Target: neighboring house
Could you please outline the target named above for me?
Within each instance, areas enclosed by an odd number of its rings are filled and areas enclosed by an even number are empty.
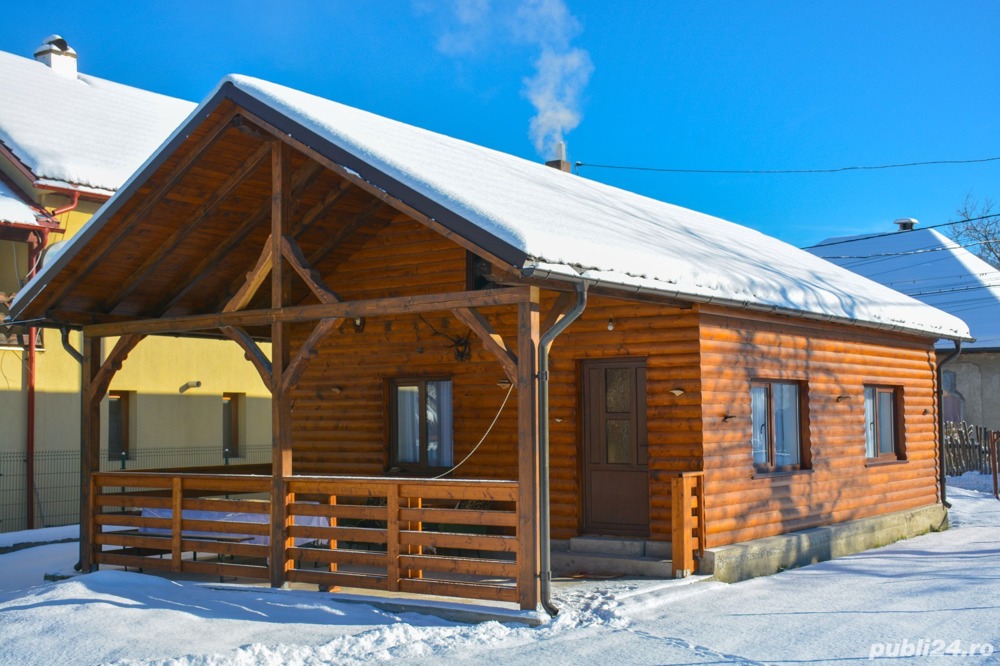
[[[808,562],[928,529],[945,519],[940,500],[934,341],[969,338],[961,320],[748,228],[256,79],[227,78],[52,263],[20,292],[10,311],[15,318],[82,330],[86,400],[81,565],[120,564],[300,582],[509,600],[529,609],[548,599],[550,536],[561,557],[601,544],[631,549],[639,561],[671,556],[673,573],[727,568],[726,580]],[[163,334],[233,339],[272,388],[274,461],[263,477],[234,468],[162,474],[98,472],[99,401],[133,347]],[[730,546],[796,533],[736,562]],[[181,559],[192,550],[246,556],[243,562]],[[827,526],[857,520],[863,523],[844,543]],[[212,508],[259,517],[265,524],[239,525]],[[101,340],[121,335],[114,350],[100,357]],[[148,530],[137,534],[105,532],[113,524]],[[271,358],[257,351],[257,340],[272,342]],[[879,413],[876,431],[865,427],[870,411]],[[263,492],[267,505],[237,498]],[[187,530],[227,536],[220,544]]]
[[[59,36],[51,36],[39,47],[33,60],[0,51],[0,302],[0,314],[38,266],[51,260],[66,239],[74,237],[101,206],[193,110],[194,104],[78,73],[76,54]],[[211,341],[164,340],[138,351],[129,367],[117,376],[103,408],[115,426],[102,439],[107,465],[142,465],[143,447],[156,447],[161,461],[163,449],[179,449],[165,425],[182,425],[184,446],[212,453],[203,460],[221,461],[224,414],[244,410],[234,418],[237,445],[268,443],[270,410],[266,390],[254,373],[247,371],[242,355]],[[0,532],[76,521],[77,514],[80,389],[80,364],[64,349],[59,330],[38,331],[33,341],[26,326],[0,329],[0,477]],[[70,332],[67,342],[79,349],[80,334]],[[201,381],[201,386],[178,393],[188,381]],[[199,453],[191,451],[177,457],[176,465]],[[239,402],[236,409],[225,405],[226,400]]]
[[[830,238],[811,248],[810,252],[907,295],[961,318],[968,324],[975,341],[964,344],[960,355],[942,368],[943,416],[946,421],[963,421],[996,430],[1000,428],[1000,271],[935,229],[915,229],[912,220],[899,220],[900,230],[896,233]],[[955,349],[951,341],[943,340],[937,344],[938,357],[943,359]]]

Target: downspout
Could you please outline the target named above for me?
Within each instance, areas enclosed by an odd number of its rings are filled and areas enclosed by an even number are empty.
[[[69,205],[53,210],[51,214],[53,217],[57,217],[62,214],[75,210],[79,203],[80,195],[80,191],[73,191],[72,196],[72,200]]]
[[[550,492],[549,474],[550,470],[549,397],[549,370],[548,366],[549,350],[555,339],[582,314],[587,305],[588,283],[583,280],[576,284],[577,300],[573,307],[555,324],[541,336],[539,347],[539,393],[538,402],[540,471],[539,478],[539,535],[540,593],[542,606],[550,616],[555,617],[560,610],[550,600],[551,586]]]
[[[937,368],[938,401],[939,457],[939,486],[941,501],[946,508],[951,509],[951,504],[947,501],[946,492],[946,475],[944,442],[945,438],[944,427],[943,398],[943,367],[961,354],[962,348],[962,340],[954,341],[955,350],[938,363]]]
[[[26,529],[34,529],[35,463],[35,379],[37,350],[36,345],[37,327],[31,325],[28,330],[27,366],[26,415]],[[29,244],[28,258],[30,267],[28,277],[32,278],[36,274],[38,258],[46,244],[48,236],[48,230],[41,230],[36,237],[37,242]]]

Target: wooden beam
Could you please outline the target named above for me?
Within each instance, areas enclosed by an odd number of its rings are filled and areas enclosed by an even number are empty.
[[[102,339],[84,336],[83,349],[81,408],[81,436],[80,447],[81,455],[80,478],[80,523],[79,562],[80,570],[85,573],[95,570],[95,526],[93,513],[95,508],[95,487],[93,481],[93,473],[100,471],[100,403],[91,400],[92,386],[101,366]]]
[[[324,319],[317,324],[309,336],[299,349],[295,357],[288,365],[283,375],[282,384],[282,392],[289,393],[302,374],[308,361],[317,355],[317,345],[332,332],[340,321],[339,319]]]
[[[54,292],[47,303],[59,303],[79,280],[104,263],[105,256],[124,238],[132,231],[132,225],[145,216],[162,201],[172,188],[176,186],[187,173],[189,168],[203,156],[226,131],[232,127],[232,121],[236,113],[234,109],[222,116],[190,150],[186,156],[175,165],[164,179],[163,184],[157,187],[132,213],[127,216],[112,230],[102,237],[101,241],[88,248],[86,254],[87,259],[82,266],[75,270],[73,279]]]
[[[545,318],[539,328],[543,333],[548,331],[566,315],[575,303],[574,292],[560,292],[554,304],[547,313]]]
[[[223,313],[235,312],[243,309],[252,299],[268,275],[272,271],[274,263],[274,243],[272,243],[273,234],[265,242],[261,253],[254,267],[247,273],[243,285],[228,301],[222,308]],[[280,261],[280,248],[278,256]]]
[[[286,479],[292,475],[291,394],[285,390],[282,381],[289,357],[291,332],[289,322],[275,320],[271,325],[272,351],[271,375],[272,397],[272,460],[270,532],[270,582],[272,587],[281,587],[287,582],[287,574],[293,564],[287,555],[288,548],[294,547],[294,540],[288,534],[293,520],[288,511],[288,504],[294,501],[294,496],[289,494]],[[290,275],[285,269],[281,244],[290,218],[290,149],[281,139],[275,140],[272,154],[271,233],[269,241],[271,261],[271,308],[280,311],[289,299],[291,288]]]
[[[272,371],[272,364],[251,336],[243,328],[231,327],[223,327],[221,330],[224,335],[238,344],[245,351],[245,357],[256,369],[266,387],[271,391]]]
[[[363,225],[367,222],[384,206],[383,202],[376,199],[371,202],[361,211],[355,215],[335,232],[324,244],[310,255],[309,263],[316,266],[338,246],[357,231]]]
[[[106,393],[111,382],[131,351],[146,336],[142,334],[126,334],[119,338],[116,344],[95,374],[89,383],[87,398],[90,402],[99,404]]]
[[[353,186],[351,182],[345,180],[341,180],[339,186],[327,193],[323,200],[317,203],[296,222],[288,233],[291,237],[296,238],[310,228],[314,222],[318,219]],[[320,165],[310,159],[309,164]]]
[[[244,241],[249,234],[266,220],[270,214],[270,199],[235,229],[230,234],[221,244],[212,249],[190,273],[190,277],[176,287],[175,292],[155,306],[151,311],[157,313],[168,313],[204,278],[208,275],[221,259],[229,254]],[[310,160],[297,170],[293,178],[293,200],[297,200],[323,171],[322,165]]]
[[[264,142],[246,162],[238,169],[195,210],[186,221],[182,222],[169,238],[159,245],[154,252],[147,257],[139,268],[132,272],[129,279],[103,301],[98,309],[109,312],[136,289],[144,280],[158,268],[166,255],[178,247],[193,229],[212,213],[219,204],[223,201],[257,169],[270,152],[270,142]]]
[[[538,498],[539,456],[538,446],[539,438],[537,404],[538,392],[538,365],[537,361],[540,337],[539,289],[531,287],[529,300],[518,305],[518,371],[517,375],[518,399],[518,525],[517,529],[518,547],[517,563],[518,567],[517,589],[519,606],[525,610],[535,610],[540,599],[539,580],[539,536],[538,532],[539,514]]]
[[[356,173],[331,160],[310,146],[289,135],[248,111],[241,109],[241,113],[254,123],[281,140],[286,141],[297,150],[307,155],[351,183],[394,208],[433,230],[464,248],[498,265],[506,265],[504,261],[411,206],[392,196],[383,190],[365,180]]]
[[[452,310],[453,315],[478,335],[484,348],[498,359],[505,374],[512,384],[517,384],[518,378],[518,362],[516,354],[509,348],[502,338],[479,312],[470,308],[457,308]]]
[[[321,303],[338,303],[342,300],[331,290],[327,287],[320,275],[305,258],[299,245],[291,238],[284,235],[281,239],[282,255],[315,295]]]
[[[349,318],[446,311],[463,307],[474,308],[517,304],[527,301],[531,288],[524,287],[399,297],[293,306],[289,307],[210,314],[104,323],[83,327],[87,335],[98,337],[136,333],[156,334],[177,333],[223,328],[229,326],[237,327],[271,325],[278,322],[297,323],[333,318]]]

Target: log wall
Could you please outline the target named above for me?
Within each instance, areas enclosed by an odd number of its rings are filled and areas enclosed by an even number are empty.
[[[937,501],[936,413],[935,408],[936,381],[932,343],[911,338],[817,323],[796,322],[785,318],[743,315],[737,318],[722,310],[705,308],[701,319],[701,364],[703,375],[707,543],[713,547],[822,525],[928,505]],[[755,473],[750,446],[751,437],[749,380],[754,379],[803,381],[808,409],[808,442],[812,458],[812,470],[780,474]],[[866,461],[865,444],[864,388],[867,383],[891,386],[901,389],[906,462],[878,465]],[[722,422],[727,414],[736,418]]]

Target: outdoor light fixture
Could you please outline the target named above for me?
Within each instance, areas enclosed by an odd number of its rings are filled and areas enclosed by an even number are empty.
[[[614,323],[613,318],[609,318],[607,326],[607,330],[609,331],[613,331],[615,327]]]
[[[738,417],[739,416],[735,415],[726,414],[723,418],[723,422],[728,422],[731,420],[738,418]]]
[[[184,393],[189,390],[193,388],[197,388],[201,387],[202,383],[200,380],[194,380],[184,383],[179,389],[179,393]]]
[[[510,387],[511,383],[509,379],[503,378],[505,379],[501,379],[497,382],[497,386],[505,389]]]
[[[848,395],[841,395],[836,398],[837,403],[851,400],[852,396]]]
[[[684,389],[679,388],[675,388],[668,391],[671,393],[675,396],[680,396],[684,394],[685,393]]]
[[[353,324],[355,332],[359,333],[363,331],[365,327],[365,317],[355,317],[353,320]]]

